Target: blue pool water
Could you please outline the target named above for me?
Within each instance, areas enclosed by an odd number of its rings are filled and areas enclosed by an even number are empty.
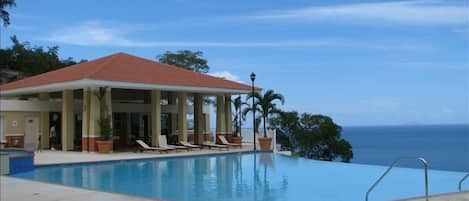
[[[392,161],[401,156],[423,156],[429,163],[431,169],[435,169],[455,171],[462,171],[469,172],[469,125],[419,125],[397,126],[377,126],[343,127],[343,137],[351,143],[353,148],[354,156],[352,163],[384,165],[389,165]],[[421,164],[411,162],[401,164],[407,167],[421,168]]]
[[[169,200],[220,201],[245,200],[261,200],[278,201],[291,200],[346,201],[364,200],[365,193],[369,187],[384,171],[387,167],[356,164],[348,164],[336,162],[326,162],[297,158],[269,153],[246,153],[176,158],[166,158],[87,164],[82,164],[40,167],[33,171],[12,175],[17,177],[73,186]],[[371,200],[388,200],[423,195],[423,171],[419,169],[401,168],[395,168],[383,181],[370,196]],[[429,172],[431,194],[457,191],[457,181],[465,175],[460,172],[454,172],[433,170]],[[463,187],[469,190],[469,181]]]

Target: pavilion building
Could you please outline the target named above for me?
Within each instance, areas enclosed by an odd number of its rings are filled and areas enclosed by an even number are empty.
[[[210,105],[207,100],[216,98],[216,135],[232,134],[232,117],[231,96],[251,93],[251,86],[161,63],[123,53],[118,53],[87,62],[78,64],[0,85],[0,138],[6,146],[30,149],[48,149],[53,148],[65,151],[96,151],[96,140],[101,136],[98,122],[102,105],[107,106],[106,110],[112,118],[114,150],[124,150],[135,146],[135,139],[141,139],[154,146],[158,144],[158,135],[167,135],[168,141],[175,142],[180,140],[191,141],[197,144],[213,139],[210,129]],[[188,116],[193,118],[193,124],[188,124]]]

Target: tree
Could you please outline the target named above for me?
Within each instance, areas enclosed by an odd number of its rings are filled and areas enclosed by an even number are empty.
[[[288,150],[292,150],[293,148],[293,143],[291,143],[295,141],[293,134],[294,133],[299,129],[298,121],[299,122],[298,112],[294,111],[288,112],[282,111],[275,117],[270,119],[269,125],[274,128],[276,129],[276,138],[277,136],[276,142],[280,144],[282,148],[284,148]]]
[[[10,25],[10,15],[6,9],[7,8],[11,8],[16,6],[15,0],[0,0],[0,18],[4,27],[8,27],[6,26]],[[0,49],[1,47],[1,26],[0,28]]]
[[[195,52],[188,50],[180,50],[176,52],[174,52],[168,51],[162,55],[158,55],[157,58],[159,62],[187,69],[196,72],[203,73],[207,73],[209,70],[209,68],[207,60],[203,58],[203,52],[199,51],[195,51]]]
[[[0,19],[2,20],[4,28],[5,27],[9,25],[10,25],[10,16],[8,12],[7,13],[6,8],[11,8],[16,6],[15,0],[0,0]]]
[[[31,76],[72,65],[77,63],[70,57],[64,60],[60,59],[58,55],[59,47],[56,46],[44,48],[40,46],[38,47],[32,47],[29,42],[20,42],[15,36],[10,37],[13,44],[10,48],[0,49],[0,80],[2,83],[20,79],[25,76]],[[83,60],[79,62],[85,61]]]
[[[243,102],[241,96],[237,96],[239,97],[235,98],[233,102],[234,108],[236,112],[235,116],[233,120],[234,123],[235,121],[236,129],[233,135],[237,136],[238,133],[238,131],[241,136],[241,132],[242,122],[244,118],[243,114],[242,113],[242,106],[245,105],[249,105],[245,102]]]
[[[341,138],[341,133],[342,129],[339,125],[335,124],[330,117],[322,115],[315,115],[304,113],[299,116],[297,112],[282,112],[275,118],[271,119],[270,124],[277,129],[277,134],[285,139],[288,139],[289,142],[278,141],[281,143],[285,143],[291,146],[292,150],[296,152],[300,156],[313,159],[331,161],[341,158],[341,161],[346,162],[350,162],[353,157],[353,153],[351,144],[345,140]]]
[[[284,104],[284,99],[283,95],[276,93],[272,90],[268,90],[263,95],[259,93],[252,93],[247,96],[247,100],[253,97],[255,98],[254,106],[252,106],[252,108],[256,108],[257,111],[259,111],[262,117],[263,121],[264,137],[267,137],[266,128],[266,126],[269,116],[273,114],[277,114],[281,111],[277,108],[277,105],[273,102],[277,100],[281,102],[281,104]]]

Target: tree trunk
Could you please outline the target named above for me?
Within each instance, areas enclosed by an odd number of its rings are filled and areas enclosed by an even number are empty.
[[[264,138],[268,137],[267,136],[266,131],[266,116],[263,117],[264,123],[263,121],[264,134]]]
[[[242,134],[241,128],[242,126],[242,111],[240,106],[239,108],[239,135],[241,138]]]

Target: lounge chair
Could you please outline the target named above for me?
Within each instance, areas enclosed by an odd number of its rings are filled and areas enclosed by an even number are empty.
[[[179,141],[179,143],[183,146],[184,146],[192,150],[192,149],[197,148],[202,149],[202,146],[192,144],[186,141]]]
[[[221,136],[218,136],[219,139],[222,145],[225,145],[233,147],[237,147],[241,148],[242,145],[240,144],[232,143],[228,142],[226,138],[225,137],[220,135]]]
[[[229,148],[229,146],[225,145],[216,144],[212,142],[204,142],[202,145],[209,148],[210,149],[212,148],[216,148],[223,149],[223,148],[228,150]]]
[[[136,140],[137,144],[141,145],[139,146],[139,150],[140,152],[147,151],[159,151],[161,153],[163,152],[168,153],[169,150],[175,150],[173,149],[169,149],[158,147],[151,147],[144,142],[140,140]]]
[[[185,150],[190,151],[190,149],[189,148],[184,146],[170,145],[167,144],[167,140],[165,135],[160,135],[159,137],[158,144],[159,142],[159,147],[165,148],[169,148],[181,150]]]

